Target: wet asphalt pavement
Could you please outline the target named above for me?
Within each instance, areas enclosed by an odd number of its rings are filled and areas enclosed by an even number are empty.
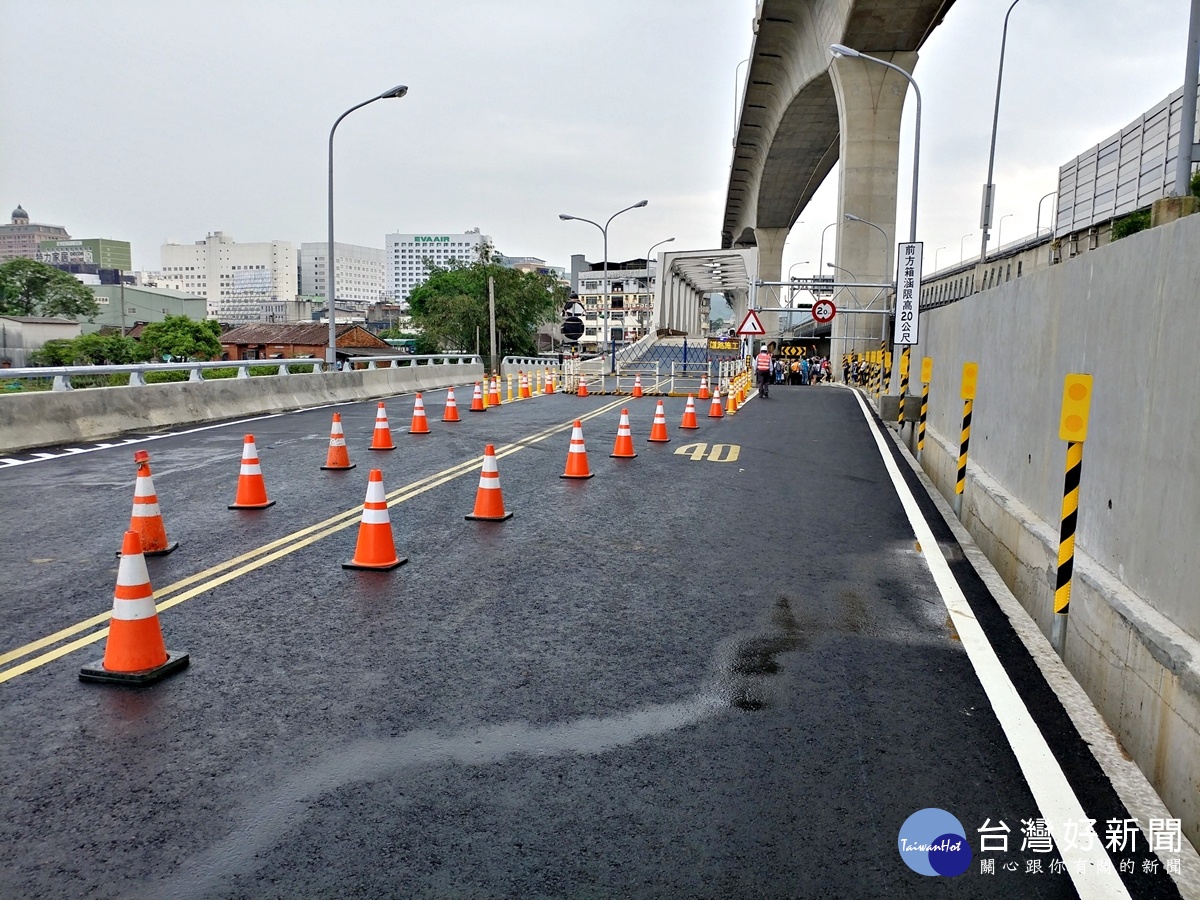
[[[896,848],[899,826],[917,809],[940,806],[959,817],[973,846],[984,819],[1008,821],[1019,848],[1019,821],[1039,812],[953,629],[852,392],[827,386],[777,389],[731,418],[710,420],[702,403],[697,432],[679,430],[684,400],[666,399],[670,443],[647,443],[655,399],[543,397],[473,415],[458,390],[463,423],[441,424],[442,393],[425,394],[433,434],[409,436],[410,395],[388,401],[397,451],[368,452],[375,404],[340,406],[355,470],[323,473],[331,410],[314,410],[0,470],[8,529],[0,548],[0,654],[109,610],[134,479],[132,448],[147,447],[174,554],[147,562],[156,591],[247,553],[248,560],[170,592],[187,598],[160,613],[167,646],[191,652],[191,667],[146,690],[79,684],[78,667],[103,655],[99,640],[0,684],[6,778],[0,791],[0,898],[585,897],[1076,897],[1068,876],[972,869],[957,879],[923,877],[903,865]],[[1119,815],[1120,805],[999,614],[980,614],[1045,732],[1056,734],[1090,816]],[[362,504],[369,468],[380,467],[389,493],[417,483],[390,511],[398,552],[410,562],[389,573],[347,571],[359,518],[344,515],[341,529],[296,534]],[[479,480],[477,465],[431,478],[478,456],[486,442],[496,444],[508,522],[468,522]],[[232,513],[243,433],[255,433],[272,509]],[[600,412],[583,423],[593,480],[561,480],[573,416]],[[630,408],[637,459],[609,459],[621,406]],[[1132,878],[1133,896],[1177,896],[1165,880]],[[934,523],[949,558],[962,560],[944,523]],[[0,667],[8,667],[96,630],[93,626]],[[263,563],[260,547],[278,541],[279,558]]]

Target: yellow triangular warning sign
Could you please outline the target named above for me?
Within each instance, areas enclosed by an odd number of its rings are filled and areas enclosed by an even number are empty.
[[[741,335],[766,335],[765,330],[756,312],[751,308],[735,333]]]

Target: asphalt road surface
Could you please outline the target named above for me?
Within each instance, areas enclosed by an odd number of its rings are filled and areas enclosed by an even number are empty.
[[[1118,897],[1095,885],[1116,884],[1134,897],[1179,897],[1164,869],[1170,854],[1114,851],[1091,856],[1023,848],[1022,822],[1049,815],[1013,750],[1049,744],[1070,793],[1103,836],[1106,821],[1130,816],[891,440],[882,444],[917,501],[907,509],[886,467],[873,424],[850,389],[778,387],[731,418],[709,419],[701,403],[698,431],[680,431],[683,400],[666,400],[670,443],[647,442],[656,399],[544,396],[471,415],[460,387],[461,424],[441,423],[441,393],[425,394],[432,434],[408,435],[411,395],[388,400],[397,451],[368,452],[375,404],[340,405],[354,471],[324,472],[330,408],[157,436],[105,449],[51,448],[37,462],[0,468],[6,527],[0,546],[0,696],[5,777],[0,792],[0,898],[699,897]],[[147,449],[174,554],[148,561],[167,645],[191,653],[190,668],[140,690],[78,682],[79,667],[101,657],[122,532],[129,522],[136,447]],[[943,557],[1038,733],[1014,733],[993,701],[943,597],[930,554]],[[973,858],[958,878],[921,875],[902,860],[897,841],[909,816],[929,807],[957,816]],[[370,467],[382,468],[401,567],[388,573],[348,571]],[[255,434],[272,508],[231,512],[244,433]],[[495,444],[508,522],[470,522],[484,444]],[[581,416],[593,479],[562,480],[573,417]],[[610,459],[620,408],[630,408],[637,459]],[[982,849],[980,827],[1006,823],[1008,852]],[[919,546],[911,510],[927,517],[936,547]]]

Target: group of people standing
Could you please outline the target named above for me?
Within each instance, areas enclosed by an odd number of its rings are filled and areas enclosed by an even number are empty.
[[[808,385],[832,381],[831,361],[826,357],[815,357],[810,359],[806,356],[795,358],[786,358],[780,355],[771,356],[768,352],[769,361],[769,370],[772,384]],[[756,362],[762,361],[761,354]]]
[[[861,360],[855,355],[844,355],[842,359],[843,379],[847,384],[853,384],[864,386],[871,384],[878,380],[879,374],[879,364]]]

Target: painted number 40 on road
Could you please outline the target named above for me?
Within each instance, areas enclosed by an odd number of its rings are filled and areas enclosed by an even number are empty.
[[[692,443],[681,446],[674,451],[676,455],[682,455],[690,457],[694,461],[706,460],[713,462],[733,462],[738,459],[740,452],[740,445],[732,444],[713,444],[710,451],[708,443]]]

